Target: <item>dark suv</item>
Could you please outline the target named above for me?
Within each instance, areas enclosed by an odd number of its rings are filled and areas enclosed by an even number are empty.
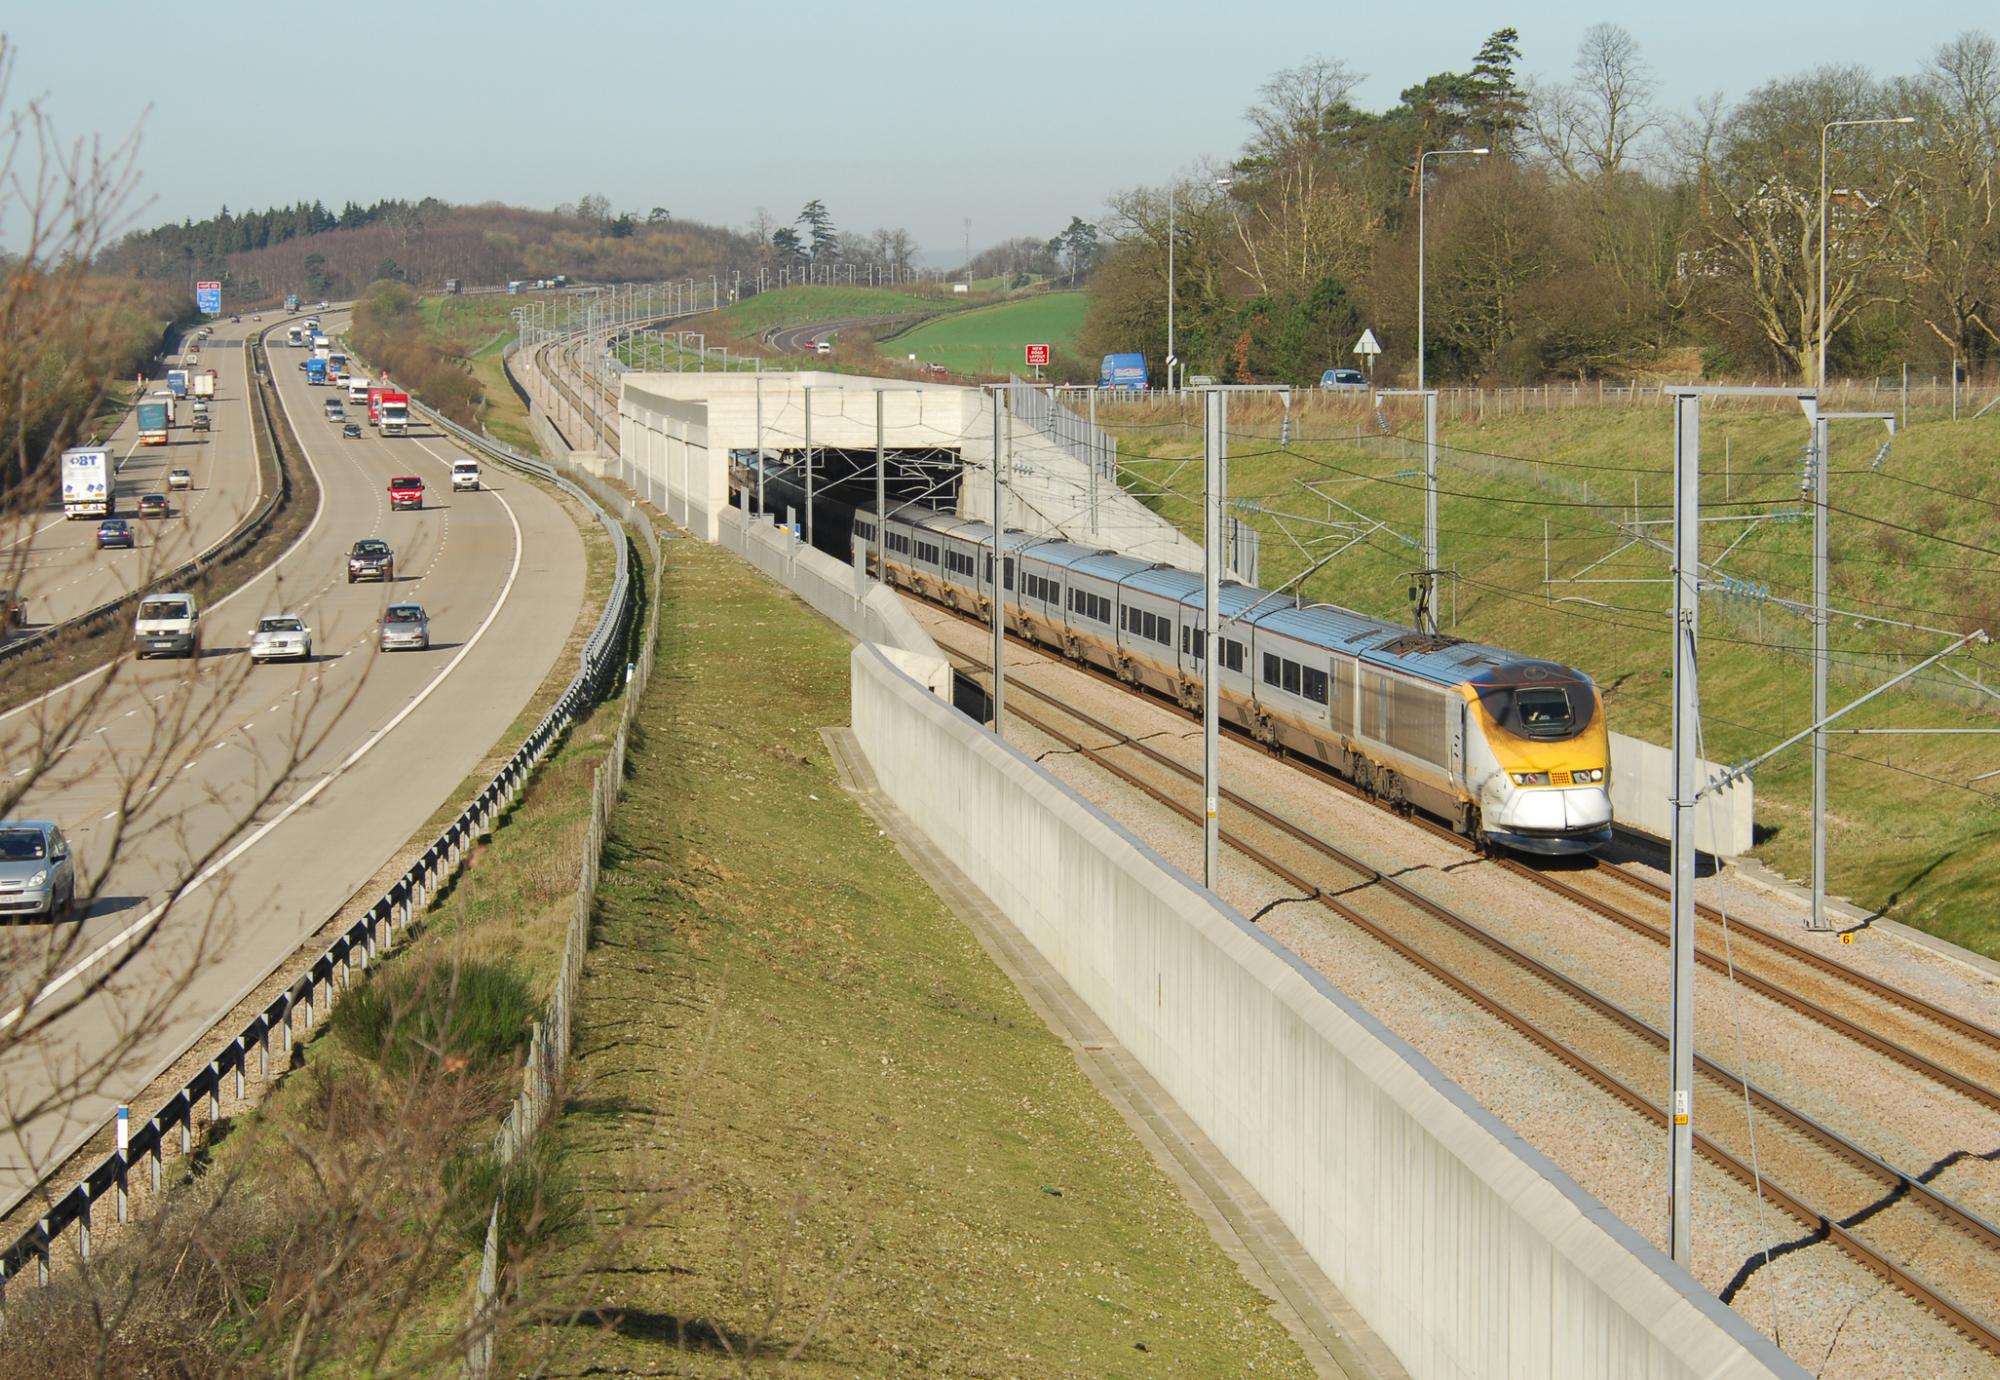
[[[379,539],[363,539],[354,543],[347,561],[347,582],[351,584],[362,579],[374,579],[387,583],[394,579],[394,555],[387,543]]]

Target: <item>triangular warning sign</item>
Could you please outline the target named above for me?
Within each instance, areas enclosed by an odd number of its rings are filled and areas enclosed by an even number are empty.
[[[1365,329],[1352,352],[1358,355],[1369,356],[1382,354],[1381,347],[1371,329]]]

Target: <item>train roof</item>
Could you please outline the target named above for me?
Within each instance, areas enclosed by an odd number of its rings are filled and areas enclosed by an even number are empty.
[[[1365,663],[1449,686],[1475,679],[1495,680],[1502,667],[1539,667],[1534,679],[1547,679],[1552,672],[1571,674],[1588,684],[1585,673],[1484,644],[1421,633],[1412,627],[1331,604],[1298,605],[1290,596],[1274,596],[1257,587],[1224,580],[1219,599],[1222,615],[1272,632],[1354,656]],[[1202,575],[1163,564],[1150,565],[1119,553],[1008,528],[1003,543],[1008,550],[1031,549],[1035,558],[1200,610],[1206,601]],[[929,510],[910,509],[912,524],[982,544],[990,540],[991,525]],[[858,506],[872,512],[872,502]]]

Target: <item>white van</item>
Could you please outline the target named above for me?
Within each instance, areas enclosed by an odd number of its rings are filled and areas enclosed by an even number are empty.
[[[458,458],[453,460],[451,467],[451,481],[453,490],[478,490],[481,486],[480,482],[481,472],[479,464],[474,460],[467,458]]]
[[[159,654],[172,654],[194,658],[199,656],[199,612],[192,595],[184,593],[163,593],[144,596],[139,602],[134,628],[134,651],[140,659]]]

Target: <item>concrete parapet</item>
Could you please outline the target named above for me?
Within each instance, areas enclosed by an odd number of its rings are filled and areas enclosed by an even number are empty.
[[[1330,1278],[1417,1377],[1638,1376],[1659,1379],[1804,1375],[1785,1355],[1329,982],[1028,759],[927,693],[866,644],[851,659],[854,734],[885,792],[1005,915],[1254,1186]]]
[[[1614,821],[1618,826],[1664,840],[1670,839],[1673,822],[1674,770],[1672,749],[1621,734],[1611,733],[1611,792]],[[1698,848],[1717,856],[1733,857],[1748,853],[1754,842],[1754,787],[1746,778],[1713,795],[1704,797],[1695,810],[1695,841]],[[1697,761],[1697,780],[1705,783],[1725,769],[1717,763]]]
[[[716,541],[777,581],[857,639],[887,645],[927,662],[946,666],[945,693],[949,695],[948,664],[928,632],[918,623],[901,598],[859,575],[854,568],[803,544],[787,530],[725,507],[716,518]],[[928,684],[930,675],[917,675]]]

